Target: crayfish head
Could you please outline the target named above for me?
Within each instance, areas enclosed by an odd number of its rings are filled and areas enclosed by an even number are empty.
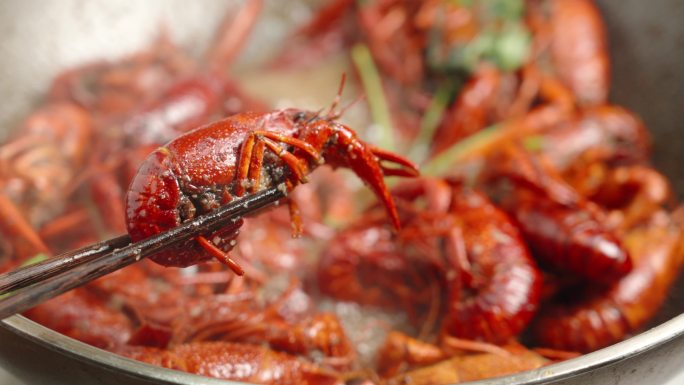
[[[293,125],[298,126],[306,126],[316,120],[320,118],[320,114],[317,112],[298,109],[286,109],[285,112],[287,119],[291,121]]]

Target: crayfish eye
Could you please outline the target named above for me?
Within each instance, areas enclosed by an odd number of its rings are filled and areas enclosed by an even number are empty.
[[[305,120],[307,116],[307,115],[305,112],[301,111],[296,113],[295,113],[293,117],[293,121],[296,123],[298,123]]]

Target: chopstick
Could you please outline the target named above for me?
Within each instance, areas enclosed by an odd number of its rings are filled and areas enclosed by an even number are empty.
[[[190,239],[202,234],[210,234],[248,214],[251,214],[272,204],[285,197],[285,192],[274,187],[231,202],[212,212],[196,218],[179,226],[136,243],[130,243],[130,238],[126,235],[105,241],[74,251],[62,254],[40,263],[24,267],[8,273],[0,275],[0,320],[24,311],[40,303],[86,283],[136,262],[164,248]]]
[[[86,262],[96,259],[101,256],[116,249],[122,248],[130,244],[132,239],[127,235],[121,236],[84,247],[80,249],[68,252],[36,264],[21,267],[0,276],[0,295],[5,295],[17,290],[37,283]]]

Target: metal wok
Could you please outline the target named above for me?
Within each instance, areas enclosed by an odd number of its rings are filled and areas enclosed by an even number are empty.
[[[206,0],[202,2],[172,1],[119,2],[66,0],[58,2],[6,0],[0,6],[0,133],[6,132],[18,118],[25,114],[52,77],[64,68],[95,58],[116,57],[145,45],[157,31],[160,22],[164,21],[174,38],[184,46],[200,49],[195,42],[206,42],[227,7],[235,5],[236,1]],[[684,163],[684,124],[680,119],[684,96],[684,75],[680,72],[684,50],[684,2],[677,0],[628,0],[616,1],[604,0],[599,2],[609,25],[613,63],[613,100],[638,112],[652,130],[655,143],[654,161],[672,180],[680,196],[684,193],[684,169],[678,166]],[[160,368],[127,359],[81,343],[52,331],[21,316],[15,316],[0,322],[0,365],[29,384],[223,384],[227,382]],[[558,364],[511,376],[478,382],[476,384],[661,384],[681,370],[684,359],[684,314],[684,296],[679,294],[684,285],[680,281],[651,329],[616,345]],[[257,30],[252,49],[245,56],[258,52],[259,42],[278,38],[303,9],[292,2],[269,1],[267,13],[274,18]]]

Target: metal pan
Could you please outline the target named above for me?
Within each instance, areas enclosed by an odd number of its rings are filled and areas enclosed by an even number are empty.
[[[5,132],[29,109],[54,75],[68,66],[101,57],[116,57],[145,45],[158,30],[159,23],[164,21],[176,41],[199,50],[196,42],[206,42],[227,7],[234,6],[236,1],[207,0],[200,2],[148,0],[144,2],[124,1],[119,2],[66,0],[55,2],[7,0],[0,3],[0,133]],[[684,170],[679,167],[684,161],[684,125],[680,117],[684,95],[684,77],[680,70],[684,52],[684,2],[677,0],[624,0],[620,1],[598,0],[609,25],[613,63],[613,100],[638,112],[654,133],[654,163],[671,178],[680,196],[684,193]],[[124,358],[62,336],[19,315],[0,322],[0,365],[27,383],[44,384],[223,384],[231,383],[151,366]],[[684,359],[684,315],[678,316],[684,309],[684,298],[679,294],[683,286],[681,281],[674,289],[653,328],[623,342],[581,357],[537,370],[480,382],[475,384],[629,384],[662,383],[682,370],[681,363]],[[296,2],[268,1],[267,14],[275,17],[258,27],[250,52],[258,52],[265,46],[259,42],[276,40],[307,9]]]

